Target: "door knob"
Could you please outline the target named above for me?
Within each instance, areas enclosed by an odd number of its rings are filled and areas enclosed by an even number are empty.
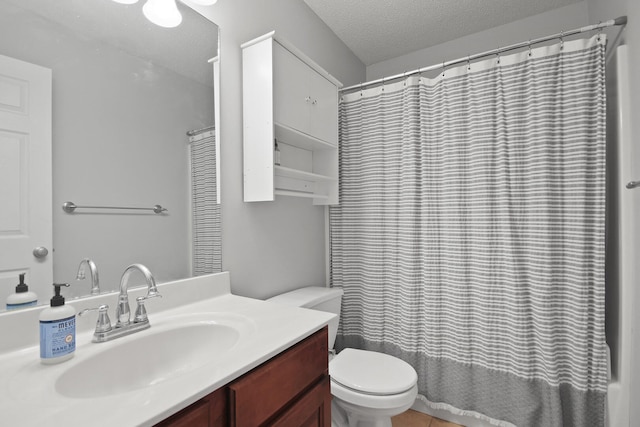
[[[48,250],[46,247],[40,246],[42,247],[36,247],[33,251],[33,253],[34,257],[39,258],[45,258],[48,254]]]

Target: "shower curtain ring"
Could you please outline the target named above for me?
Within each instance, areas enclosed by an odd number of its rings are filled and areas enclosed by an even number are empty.
[[[384,83],[385,78],[383,76],[382,79],[382,86],[381,91],[384,92],[384,85],[385,81]]]
[[[468,53],[467,62],[467,69],[469,72],[471,68],[470,67],[470,56]]]
[[[598,25],[597,41],[601,41],[602,26],[601,25],[602,21],[600,21],[599,20]]]
[[[446,69],[445,66],[445,62],[443,59],[442,70],[443,70],[442,75],[444,78]]]
[[[406,75],[406,71],[404,71],[403,74],[403,86],[406,86],[406,81],[407,77]]]
[[[564,46],[564,41],[563,39],[564,35],[564,31],[562,30],[561,29],[560,38],[560,49],[562,50]]]
[[[496,56],[497,64],[500,64],[500,47],[498,47],[496,51]]]
[[[360,95],[362,98],[363,94],[363,84],[364,83],[360,82]]]
[[[529,38],[528,45],[528,56],[530,57],[532,56],[531,41]]]

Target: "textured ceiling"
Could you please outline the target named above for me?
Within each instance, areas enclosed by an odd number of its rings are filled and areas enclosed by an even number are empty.
[[[581,0],[303,0],[354,53],[365,65],[369,65],[507,23],[580,1]]]
[[[108,0],[0,0],[0,14],[9,4],[34,13],[42,18],[63,26],[82,37],[109,44],[130,54],[150,61],[206,85],[212,86],[212,71],[206,61],[217,55],[218,37],[218,27],[214,24],[190,8],[178,2],[178,6],[183,16],[183,21],[179,27],[168,29],[159,27],[151,23],[143,16],[142,10],[143,1],[133,5],[124,5]]]

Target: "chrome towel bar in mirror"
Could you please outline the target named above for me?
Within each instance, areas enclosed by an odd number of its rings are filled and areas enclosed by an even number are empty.
[[[100,209],[137,210],[152,210],[155,214],[159,214],[168,210],[157,204],[152,207],[148,208],[144,207],[126,207],[104,206],[80,206],[73,203],[73,202],[68,201],[63,203],[62,208],[65,212],[69,213],[73,213],[77,208],[84,209]]]

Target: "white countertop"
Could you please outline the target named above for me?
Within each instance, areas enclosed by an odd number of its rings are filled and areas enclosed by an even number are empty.
[[[147,305],[151,328],[110,342],[96,344],[91,342],[96,315],[78,319],[75,356],[71,360],[55,365],[41,365],[39,358],[39,346],[34,341],[34,330],[37,331],[37,316],[42,308],[28,309],[21,313],[4,313],[0,315],[0,329],[5,340],[4,348],[0,347],[0,425],[15,426],[38,426],[49,425],[70,427],[77,426],[151,426],[235,379],[325,326],[335,316],[328,313],[292,307],[286,307],[263,301],[231,295],[229,291],[229,277],[226,273],[157,285],[164,296],[162,302],[150,301]],[[56,380],[71,367],[114,345],[136,338],[167,325],[179,315],[205,313],[242,318],[244,326],[239,339],[232,348],[212,356],[212,361],[190,371],[143,388],[101,397],[68,398],[56,390]],[[111,319],[116,301],[115,293],[70,302],[79,310],[109,301]],[[29,321],[34,327],[22,325],[7,334],[13,324]],[[130,302],[147,289],[130,291]],[[118,367],[115,362],[112,367],[107,364],[102,369],[117,371]],[[30,339],[15,337],[16,330]],[[181,305],[172,306],[172,299]]]

